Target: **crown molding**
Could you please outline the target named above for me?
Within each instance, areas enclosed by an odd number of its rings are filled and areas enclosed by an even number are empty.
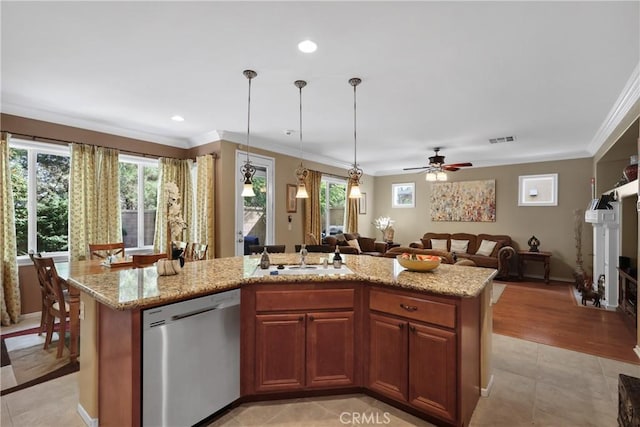
[[[268,139],[262,138],[252,135],[251,138],[251,146],[257,148],[289,156],[295,158],[299,158],[299,154],[291,153],[296,150],[291,147],[279,144]],[[351,166],[351,163],[342,160],[338,160],[333,158],[313,153],[306,152],[305,155],[304,161],[311,161],[325,165],[343,168],[347,168]],[[233,132],[223,131],[220,131],[221,139],[241,145],[246,145],[246,135]]]
[[[189,138],[189,148],[193,148],[201,145],[217,141],[225,139],[223,135],[226,132],[217,130],[213,130],[208,132],[198,135]]]
[[[144,132],[98,123],[94,121],[82,119],[46,110],[24,107],[14,104],[2,102],[2,113],[10,114],[35,120],[39,120],[72,127],[99,132],[161,144],[181,148],[190,148],[187,140],[180,138],[172,138],[157,134]]]
[[[589,144],[587,148],[592,157],[595,153],[602,147],[631,110],[637,104],[640,99],[640,63],[638,63],[634,69],[623,90],[604,121]]]

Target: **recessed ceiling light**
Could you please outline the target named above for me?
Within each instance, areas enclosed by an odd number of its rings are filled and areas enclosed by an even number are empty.
[[[317,49],[317,44],[314,42],[310,40],[304,40],[298,44],[298,49],[302,52],[307,53],[311,53],[316,51]]]
[[[185,120],[182,116],[176,115],[175,115],[171,117],[172,120],[178,122],[183,122]]]

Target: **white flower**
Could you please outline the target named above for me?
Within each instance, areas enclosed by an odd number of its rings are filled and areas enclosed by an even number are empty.
[[[378,217],[372,224],[376,227],[375,228],[383,232],[389,229],[395,221],[393,220],[389,217],[385,217],[381,216],[382,217]]]

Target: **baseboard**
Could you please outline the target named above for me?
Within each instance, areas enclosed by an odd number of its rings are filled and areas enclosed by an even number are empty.
[[[640,357],[640,346],[636,345],[633,350],[636,355],[637,355],[639,359]]]
[[[494,376],[493,373],[490,377],[486,388],[481,388],[481,396],[484,397],[489,397],[491,390],[493,386],[494,380]]]
[[[88,427],[98,427],[99,423],[97,418],[91,418],[91,417],[86,411],[80,403],[78,403],[77,407],[77,411],[80,416],[84,422]]]
[[[35,311],[37,312],[34,312],[23,314],[20,315],[21,320],[23,320],[33,318],[40,318],[41,314],[41,312],[39,311]]]

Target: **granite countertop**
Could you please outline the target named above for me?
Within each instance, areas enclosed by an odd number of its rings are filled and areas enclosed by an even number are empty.
[[[346,265],[354,274],[325,274],[285,275],[252,277],[259,262],[259,256],[233,257],[186,263],[180,274],[171,276],[158,276],[155,266],[145,268],[114,270],[105,268],[102,273],[82,275],[71,275],[68,280],[69,284],[88,294],[100,302],[116,310],[136,309],[176,301],[195,296],[238,288],[244,284],[257,283],[282,283],[354,281],[363,281],[385,286],[459,297],[476,297],[498,272],[492,269],[441,264],[437,269],[427,272],[410,272],[401,267],[395,259],[360,255],[343,255]],[[271,254],[271,264],[295,264],[299,262],[298,254]],[[309,254],[306,264],[322,264],[322,258],[332,254]]]

